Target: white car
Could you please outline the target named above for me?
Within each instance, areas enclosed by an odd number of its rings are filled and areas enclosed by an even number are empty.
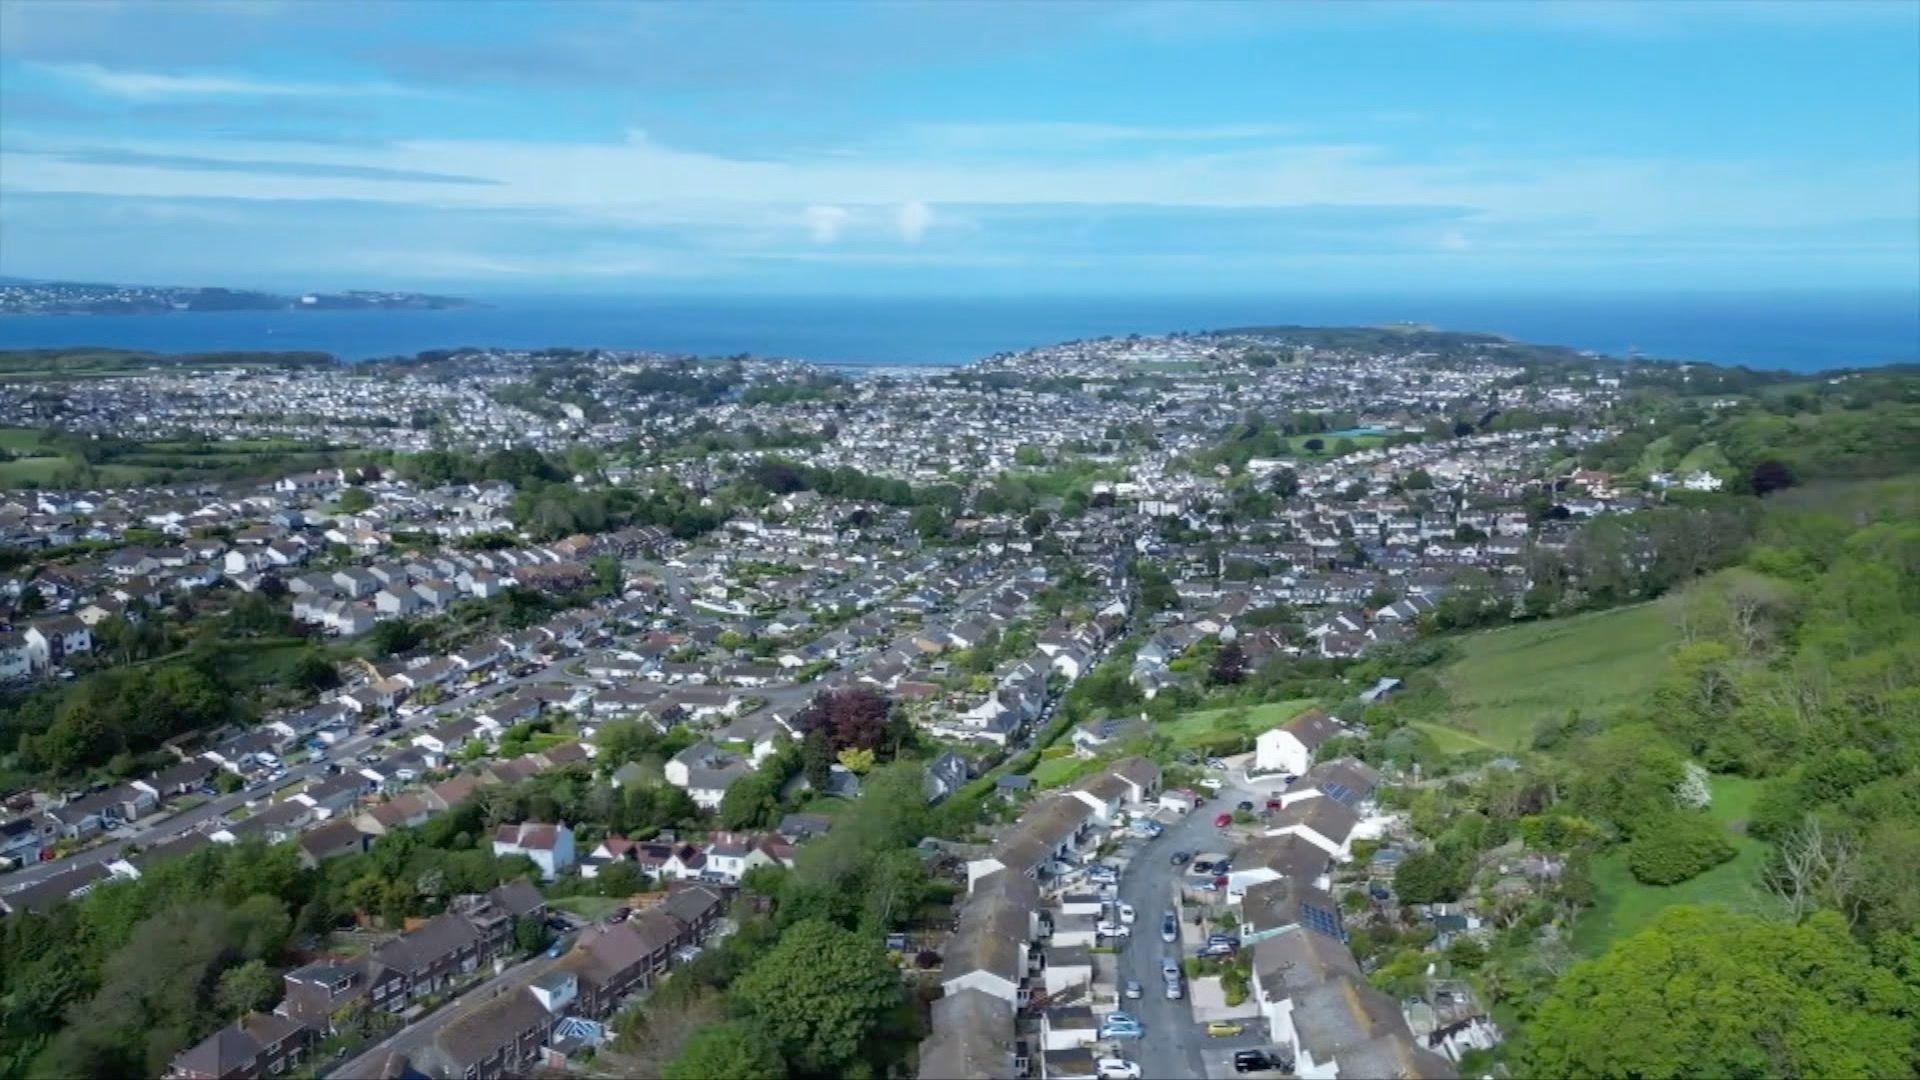
[[[1198,786],[1204,788],[1210,791],[1218,791],[1224,786],[1224,782],[1220,779],[1216,777],[1205,777],[1195,782]]]
[[[1121,902],[1118,906],[1119,921],[1125,925],[1130,926],[1136,921],[1136,911],[1132,906]]]
[[[1140,1066],[1136,1063],[1117,1058],[1102,1058],[1096,1064],[1097,1074],[1101,1080],[1139,1080],[1142,1074]]]
[[[1102,921],[1096,925],[1096,935],[1104,937],[1130,938],[1131,932],[1130,926],[1108,921]]]

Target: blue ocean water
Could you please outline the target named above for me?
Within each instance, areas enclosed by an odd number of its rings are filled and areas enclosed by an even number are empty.
[[[320,350],[354,361],[459,346],[634,348],[712,355],[748,353],[844,364],[954,364],[1009,350],[1083,337],[1280,324],[1327,326],[1412,322],[1605,352],[1807,371],[1920,360],[1920,293],[1837,293],[1542,296],[1351,296],[896,298],[830,297],[480,297],[488,306],[444,311],[251,312],[105,316],[0,316],[0,348],[99,345],[170,352],[220,350]]]

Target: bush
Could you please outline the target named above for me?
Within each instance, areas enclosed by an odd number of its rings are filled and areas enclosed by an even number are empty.
[[[1641,830],[1628,847],[1628,868],[1636,879],[1647,884],[1668,885],[1687,880],[1734,857],[1735,848],[1719,825],[1705,815],[1674,813]]]
[[[1445,902],[1459,899],[1471,882],[1473,867],[1472,862],[1435,851],[1418,853],[1405,857],[1396,869],[1394,877],[1394,891],[1401,902],[1407,904]]]

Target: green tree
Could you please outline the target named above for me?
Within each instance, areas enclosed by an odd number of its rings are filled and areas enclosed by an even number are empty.
[[[1628,847],[1628,868],[1636,879],[1649,884],[1668,885],[1689,879],[1734,857],[1735,849],[1723,828],[1704,813],[1675,811],[1661,816],[1660,820],[1639,828]]]
[[[865,1040],[901,1002],[900,976],[877,941],[815,918],[789,926],[773,949],[764,955],[734,986],[735,1004],[749,1017],[758,1020],[788,1061],[807,1073],[840,1074],[860,1058]]]
[[[359,514],[372,507],[374,503],[372,495],[362,487],[352,486],[343,491],[337,501],[338,511],[347,514]]]
[[[1663,913],[1650,928],[1616,944],[1603,956],[1570,969],[1541,1004],[1527,1033],[1519,1075],[1570,1077],[1849,1077],[1910,1075],[1917,1031],[1912,1021],[1912,992],[1890,971],[1873,966],[1866,949],[1852,940],[1839,916],[1825,911],[1798,925],[1771,922],[1721,909],[1682,906]]]
[[[787,1070],[778,1048],[762,1027],[754,1023],[736,1020],[708,1028],[694,1035],[662,1072],[663,1080],[713,1080],[725,1077],[740,1080],[776,1080],[786,1075]]]
[[[221,1013],[231,1019],[251,1011],[262,1011],[272,1005],[279,996],[281,981],[277,974],[262,961],[255,959],[225,971],[219,978],[216,1000]]]

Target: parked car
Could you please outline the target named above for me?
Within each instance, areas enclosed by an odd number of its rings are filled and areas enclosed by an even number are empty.
[[[1217,1020],[1206,1025],[1206,1034],[1210,1037],[1230,1037],[1242,1034],[1246,1029],[1246,1025],[1242,1022]]]
[[[1117,1058],[1102,1058],[1095,1064],[1099,1080],[1139,1080],[1142,1074],[1140,1066],[1136,1063]]]
[[[1216,816],[1214,820],[1214,824],[1216,828],[1224,829],[1228,827],[1232,824],[1232,815],[1229,813],[1223,813]]]
[[[1088,868],[1088,879],[1096,883],[1109,884],[1116,882],[1118,875],[1116,870],[1110,865],[1102,863],[1095,863]]]
[[[1191,853],[1184,851],[1174,851],[1170,857],[1170,864],[1177,866],[1181,866],[1190,861],[1192,857]]]
[[[1250,813],[1254,811],[1256,805],[1250,800],[1243,800],[1239,803],[1237,808],[1241,811]]]
[[[1183,980],[1178,977],[1165,980],[1165,995],[1168,1000],[1181,1000],[1183,996]]]
[[[1096,935],[1104,937],[1130,938],[1131,930],[1129,926],[1110,921],[1101,921],[1096,926]]]
[[[1117,907],[1120,922],[1124,925],[1131,926],[1136,920],[1136,911],[1130,904],[1120,903]]]
[[[1235,944],[1221,943],[1208,943],[1199,952],[1200,956],[1209,958],[1229,956],[1233,955],[1237,948]]]
[[[1170,956],[1163,958],[1162,969],[1163,978],[1169,980],[1180,978],[1182,974],[1180,964],[1177,958]]]
[[[1241,944],[1237,936],[1221,933],[1210,934],[1207,940],[1207,944],[1224,944],[1236,948]]]
[[[1232,1060],[1236,1072],[1241,1073],[1272,1070],[1286,1067],[1282,1059],[1275,1058],[1263,1050],[1249,1049],[1235,1052]]]
[[[1218,778],[1209,776],[1200,779],[1196,782],[1197,786],[1216,792],[1224,786],[1224,782]]]
[[[1144,1036],[1144,1028],[1140,1021],[1127,1013],[1117,1011],[1109,1014],[1101,1023],[1097,1031],[1097,1037],[1101,1039],[1137,1039]]]
[[[1227,764],[1224,760],[1217,757],[1209,757],[1206,762],[1207,767],[1210,768],[1224,771],[1228,768]]]
[[[1123,992],[1125,997],[1131,999],[1140,999],[1143,995],[1143,986],[1139,981],[1130,979],[1125,981]]]
[[[1178,920],[1174,912],[1168,911],[1163,918],[1161,934],[1163,941],[1170,943],[1177,941],[1179,936]]]

